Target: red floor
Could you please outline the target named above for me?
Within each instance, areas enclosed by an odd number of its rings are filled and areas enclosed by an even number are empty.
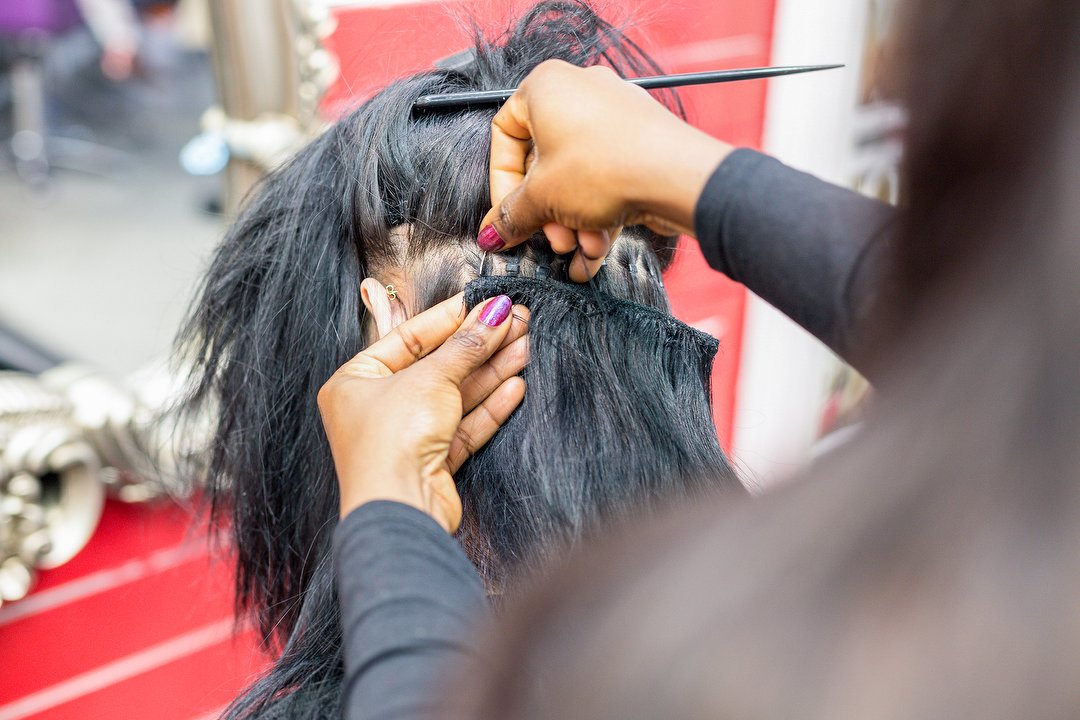
[[[33,719],[152,718],[163,720],[189,720],[215,715],[265,664],[252,633],[234,634],[230,566],[225,556],[212,558],[206,533],[192,531],[189,512],[172,505],[142,507],[110,502],[90,544],[70,563],[42,574],[36,588],[27,599],[0,607],[0,666],[5,670],[0,688],[0,720]]]

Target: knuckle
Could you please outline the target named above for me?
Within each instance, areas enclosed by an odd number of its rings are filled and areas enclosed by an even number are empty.
[[[500,381],[499,372],[493,367],[491,363],[487,363],[475,372],[473,378],[474,385],[471,388],[480,396],[486,396],[492,392]]]
[[[539,63],[528,75],[520,87],[528,89],[542,89],[546,87],[551,87],[553,83],[560,83],[570,73],[581,69],[563,60],[552,58]]]
[[[499,423],[497,418],[488,405],[489,404],[483,404],[477,410],[484,415],[485,422],[494,426],[498,426],[502,423]]]
[[[423,357],[424,353],[424,347],[422,342],[413,331],[405,325],[399,325],[395,330],[402,342],[404,347],[413,357],[417,361]]]
[[[498,227],[510,236],[516,235],[517,230],[514,212],[511,206],[516,197],[503,202],[498,209]]]
[[[593,65],[584,69],[588,72],[593,75],[607,77],[618,77],[617,73],[610,67],[605,65]]]
[[[530,347],[528,338],[524,336],[514,341],[510,346],[510,351],[506,359],[507,368],[504,379],[517,375],[528,363],[530,355]]]
[[[549,76],[564,70],[564,66],[569,64],[559,59],[552,58],[543,61],[537,65],[533,72],[535,76],[540,77]]]
[[[476,328],[467,328],[458,331],[453,337],[455,346],[461,351],[471,355],[476,355],[486,351],[486,340]]]
[[[474,413],[477,417],[476,427],[481,428],[490,428],[492,436],[494,431],[501,427],[503,423],[499,416],[489,405],[489,403],[484,403],[477,408]],[[470,446],[471,449],[470,454],[477,452],[485,444],[486,440],[477,442],[475,437],[470,439],[474,440]]]
[[[477,450],[476,441],[470,431],[462,426],[459,427],[455,434],[464,460],[473,456]]]
[[[471,375],[461,382],[459,389],[462,396],[464,409],[469,411],[471,403],[469,399],[482,397],[483,389],[478,380]]]

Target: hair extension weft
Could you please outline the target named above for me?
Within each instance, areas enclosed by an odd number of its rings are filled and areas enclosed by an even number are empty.
[[[721,489],[743,490],[725,457],[713,426],[709,400],[712,362],[719,346],[717,340],[660,311],[581,286],[523,277],[482,277],[466,285],[466,303],[470,308],[485,298],[505,294],[530,309],[530,362],[523,374],[528,386],[523,403],[491,441],[458,471],[456,480],[464,506],[462,542],[491,586],[523,562],[533,562],[585,536],[600,520],[626,517],[654,503],[671,501]]]

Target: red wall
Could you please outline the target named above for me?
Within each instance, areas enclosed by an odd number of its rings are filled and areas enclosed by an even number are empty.
[[[481,18],[483,27],[499,30],[517,15],[512,8],[530,7],[527,3],[485,0],[479,2],[439,3],[389,6],[341,13],[332,44],[342,66],[341,78],[326,100],[333,113],[341,113],[373,94],[390,80],[430,67],[434,61],[468,46],[464,30],[470,16]],[[681,2],[639,2],[602,5],[609,20],[630,28],[630,33],[669,73],[767,65],[770,57],[773,10],[772,0],[688,0]],[[721,347],[714,373],[714,414],[721,439],[730,449],[746,290],[709,270],[693,242],[684,240],[666,282],[677,316],[720,338]],[[680,90],[680,94],[692,123],[733,144],[760,147],[763,124],[766,85],[760,81]]]
[[[213,717],[265,663],[250,632],[233,636],[228,558],[217,554],[211,559],[205,534],[191,529],[189,513],[175,506],[142,507],[109,503],[98,531],[86,549],[69,564],[44,574],[30,597],[0,608],[0,720],[153,718],[178,720]],[[417,70],[467,45],[459,19],[468,11],[483,19],[512,17],[505,2],[400,5],[340,11],[340,27],[330,42],[342,61],[342,79],[327,100],[333,115],[396,77]],[[631,23],[635,36],[670,71],[766,65],[770,54],[773,0],[685,0],[610,4],[608,16]],[[729,445],[745,297],[743,290],[708,270],[692,242],[684,242],[667,282],[677,314],[722,339],[715,375],[714,404],[720,436]],[[689,89],[681,94],[695,124],[735,144],[760,145],[765,99],[764,83]]]

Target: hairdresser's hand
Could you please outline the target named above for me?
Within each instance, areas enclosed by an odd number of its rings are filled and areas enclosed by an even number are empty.
[[[107,46],[103,49],[100,61],[100,66],[103,73],[108,79],[114,82],[122,82],[131,78],[135,71],[137,56],[135,50],[120,46]]]
[[[623,81],[608,67],[580,68],[552,59],[534,69],[496,115],[492,125],[490,188],[493,206],[482,222],[478,243],[482,249],[493,251],[518,244],[542,228],[556,253],[577,252],[570,266],[571,279],[582,282],[594,276],[621,227],[642,223],[663,234],[693,233],[694,208],[708,178],[732,148],[680,120],[644,90]]]
[[[463,297],[459,294],[403,323],[341,367],[319,391],[318,403],[334,459],[341,492],[341,516],[371,500],[394,500],[425,511],[451,533],[460,523],[462,508],[452,475],[472,453],[486,443],[519,405],[524,395],[524,381],[516,374],[526,365],[528,310],[501,296],[480,304],[465,318]]]

